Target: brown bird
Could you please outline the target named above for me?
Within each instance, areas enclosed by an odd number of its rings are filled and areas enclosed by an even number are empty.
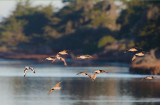
[[[136,57],[139,56],[144,56],[144,51],[137,53],[132,57],[132,61],[135,60]]]
[[[143,78],[140,80],[144,80],[149,79],[149,80],[154,79],[159,79],[156,77],[152,76],[148,76]]]
[[[26,76],[27,70],[29,70],[30,69],[34,74],[35,72],[35,71],[32,67],[28,66],[26,66],[24,70],[24,77]]]
[[[108,73],[108,71],[102,70],[97,70],[93,72],[100,74],[98,73]]]
[[[64,65],[67,66],[67,64],[64,58],[62,57],[58,54],[56,54],[56,56],[46,58],[46,60],[52,60],[52,63],[56,61],[56,60],[60,60],[63,61]]]
[[[98,75],[98,73],[94,73],[93,77],[89,74],[85,72],[80,72],[76,74],[79,75],[88,75],[92,80],[93,82],[95,80],[97,75]]]
[[[139,48],[132,48],[125,50],[124,53],[128,52],[129,51],[133,52],[138,51]]]
[[[57,54],[64,55],[68,55],[68,50],[64,50],[62,51],[61,51]]]
[[[77,59],[90,59],[94,58],[90,55],[80,55],[82,56],[77,56]]]
[[[57,59],[56,58],[55,56],[50,56],[52,57],[48,57],[44,60],[51,60],[53,64],[53,62]]]
[[[57,82],[56,86],[52,87],[49,91],[48,95],[54,90],[60,90],[62,88],[60,87],[59,86],[62,81],[58,83]]]

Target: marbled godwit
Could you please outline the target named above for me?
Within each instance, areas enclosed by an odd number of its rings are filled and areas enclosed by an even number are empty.
[[[48,95],[54,90],[60,90],[62,88],[60,87],[59,86],[62,81],[58,83],[57,82],[56,86],[52,87],[49,92]]]
[[[98,73],[94,73],[93,77],[89,74],[85,72],[80,72],[76,74],[79,75],[88,75],[92,80],[93,82],[95,80],[97,75],[98,75]]]
[[[68,55],[68,50],[64,50],[62,51],[61,51],[57,54],[64,55]]]
[[[143,78],[140,80],[144,80],[148,79],[149,80],[154,79],[158,79],[158,77],[150,76],[148,76]]]
[[[139,56],[144,56],[144,51],[137,53],[132,57],[132,61],[135,60],[136,57]]]
[[[94,71],[94,72],[99,74],[100,73],[108,73],[108,71],[102,70],[99,69],[99,70]]]
[[[131,48],[124,51],[124,53],[125,53],[129,51],[134,52],[139,50],[137,49],[141,49],[139,48]]]
[[[80,55],[82,56],[77,56],[77,59],[90,59],[94,58],[90,55]]]
[[[67,66],[67,64],[64,58],[62,57],[58,54],[56,54],[56,56],[46,58],[46,60],[52,60],[52,63],[56,61],[56,60],[60,60],[63,61],[64,65]]]
[[[28,66],[26,66],[24,72],[24,77],[26,76],[27,70],[29,70],[30,69],[34,74],[35,72],[35,71],[32,67]]]

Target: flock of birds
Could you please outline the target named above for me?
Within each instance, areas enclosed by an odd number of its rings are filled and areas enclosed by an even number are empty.
[[[44,60],[51,60],[53,64],[55,61],[62,61],[66,67],[67,65],[67,64],[64,57],[61,56],[70,54],[68,52],[68,50],[64,50],[59,52],[54,56],[48,57]],[[103,73],[109,73],[108,71],[104,70],[97,69],[99,70],[95,70],[93,76],[91,76],[91,74],[84,72],[80,72],[76,74],[79,75],[87,75],[92,81],[93,82],[94,82],[98,74]],[[132,48],[125,50],[124,53],[131,52],[138,52],[134,54],[132,58],[132,62],[133,61],[135,60],[137,56],[144,56],[144,51],[140,51],[140,52],[138,51],[142,49],[139,48]],[[91,59],[94,57],[90,55],[79,55],[81,56],[77,56],[76,59],[79,60]],[[59,90],[62,88],[59,86],[62,81],[60,82],[58,82],[55,86],[50,89],[48,94],[49,94],[54,90]],[[33,67],[26,66],[24,72],[24,77],[26,77],[27,70],[29,70],[29,69],[34,73],[35,73],[35,69],[34,71]],[[157,77],[152,76],[148,76],[143,78],[142,79],[142,80],[149,79],[157,79]]]

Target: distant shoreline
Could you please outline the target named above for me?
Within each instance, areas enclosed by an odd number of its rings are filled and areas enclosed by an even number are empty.
[[[32,54],[18,53],[0,53],[0,58],[9,59],[31,59],[38,60],[45,59],[45,58],[50,56],[54,56],[56,54]],[[130,61],[130,57],[126,56],[120,56],[118,55],[114,56],[116,55],[111,56],[113,55],[109,55],[105,54],[107,55],[96,55],[96,56],[93,60],[105,61],[110,62],[120,62],[129,63]]]
[[[6,59],[36,59],[34,60],[44,59],[49,56],[50,56],[52,55],[42,54],[25,54],[20,53],[16,54],[1,54],[0,57]]]

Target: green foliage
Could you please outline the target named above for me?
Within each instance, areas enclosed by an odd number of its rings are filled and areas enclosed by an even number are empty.
[[[121,36],[118,37],[121,38],[126,38],[130,40],[133,40],[135,45],[143,48],[144,49],[149,50],[153,48],[159,48],[160,50],[160,43],[159,45],[160,37],[160,20],[159,22],[160,16],[160,12],[159,14],[160,6],[160,2],[144,1],[139,1],[135,2],[135,1],[133,2],[127,2],[127,8],[121,12],[121,14],[117,20],[117,23],[119,23],[122,25],[120,30],[119,33]]]
[[[105,45],[110,44],[116,41],[117,40],[113,37],[109,35],[102,37],[98,42],[98,48],[104,47]]]
[[[77,1],[71,2],[67,5],[57,12],[54,12],[54,9],[52,5],[44,6],[40,5],[33,7],[29,1],[25,2],[18,2],[15,11],[13,11],[12,15],[5,19],[0,23],[0,52],[14,52],[37,53],[42,53],[53,52],[65,49],[78,50],[84,50],[85,53],[96,53],[103,50],[105,46],[114,45],[112,44],[116,41],[118,45],[124,38],[124,42],[120,45],[121,49],[136,46],[142,47],[146,49],[156,48],[160,48],[160,30],[160,12],[159,14],[160,6],[160,2],[144,1],[122,1],[126,7],[126,8],[122,10],[118,19],[116,16],[116,9],[112,8],[115,6],[113,2],[103,1],[96,1],[96,3],[89,1]],[[119,31],[118,27],[121,26]],[[31,48],[33,50],[27,50]]]

